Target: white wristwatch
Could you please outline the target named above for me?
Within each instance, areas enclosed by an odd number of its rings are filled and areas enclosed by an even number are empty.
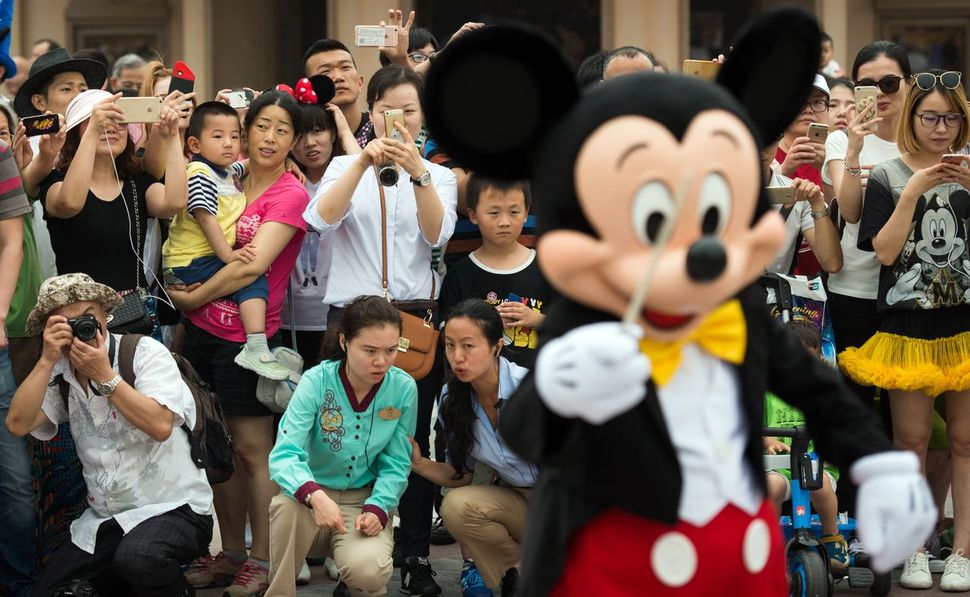
[[[120,374],[116,374],[114,377],[107,381],[102,383],[95,383],[94,386],[97,393],[103,397],[107,397],[111,395],[122,381]]]

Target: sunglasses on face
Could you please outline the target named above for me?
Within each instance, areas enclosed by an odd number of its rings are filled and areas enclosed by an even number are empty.
[[[940,114],[929,112],[925,112],[916,114],[920,119],[922,125],[927,128],[932,129],[937,127],[940,121],[944,122],[945,127],[950,128],[955,128],[961,126],[965,115],[958,113],[952,113]]]
[[[936,86],[937,80],[944,88],[952,90],[960,86],[962,76],[960,72],[954,71],[947,71],[938,75],[933,73],[925,72],[914,75],[914,81],[918,88],[924,91],[930,91]]]
[[[888,95],[896,93],[899,89],[903,77],[894,75],[887,75],[877,81],[871,78],[861,79],[856,82],[856,86],[876,86],[884,94]]]

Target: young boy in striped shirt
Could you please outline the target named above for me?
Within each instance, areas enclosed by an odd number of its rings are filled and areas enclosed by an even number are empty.
[[[224,265],[233,261],[251,262],[255,256],[255,248],[250,244],[234,250],[236,223],[247,205],[240,181],[243,171],[243,165],[236,161],[240,153],[241,122],[235,110],[223,102],[209,101],[198,106],[191,117],[186,135],[188,149],[194,156],[187,167],[189,196],[186,209],[174,217],[162,253],[166,285],[187,285],[204,282],[217,273]],[[265,332],[265,321],[268,291],[267,276],[263,275],[228,298],[237,303],[247,340],[235,361],[237,365],[270,379],[280,380],[288,378],[289,371],[279,363],[269,349]]]

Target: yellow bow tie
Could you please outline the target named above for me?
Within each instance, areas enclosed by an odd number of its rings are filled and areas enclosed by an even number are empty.
[[[671,380],[678,368],[682,359],[682,349],[685,344],[695,342],[707,352],[720,359],[736,365],[743,361],[746,348],[746,328],[744,315],[739,300],[732,300],[718,308],[705,318],[699,327],[686,336],[673,341],[663,342],[645,338],[640,341],[640,351],[651,359],[653,380],[660,386],[664,386]]]

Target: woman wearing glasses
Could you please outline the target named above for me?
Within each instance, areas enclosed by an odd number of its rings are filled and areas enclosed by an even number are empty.
[[[827,138],[823,181],[834,189],[840,214],[846,224],[842,236],[843,267],[840,272],[830,275],[827,283],[828,301],[832,317],[836,348],[840,353],[848,347],[860,347],[878,330],[879,320],[876,307],[879,265],[874,253],[859,250],[857,246],[863,195],[870,170],[876,165],[899,156],[896,141],[897,124],[906,95],[911,70],[907,53],[903,47],[890,41],[875,41],[866,46],[856,55],[851,74],[857,86],[877,86],[877,107],[857,111],[845,131],[832,131]],[[872,405],[876,392],[874,388],[852,383],[852,388],[865,404]],[[841,495],[839,501],[852,502],[851,495]],[[884,420],[888,419],[888,408],[884,408]],[[868,120],[875,109],[876,117]]]
[[[935,398],[943,394],[946,401],[947,431],[952,453],[954,517],[953,555],[947,558],[940,588],[945,591],[970,591],[970,561],[963,554],[970,551],[970,255],[967,229],[970,224],[970,172],[964,155],[954,163],[942,157],[970,141],[970,118],[959,72],[934,71],[916,74],[901,115],[897,135],[900,157],[875,166],[868,181],[859,231],[859,249],[874,252],[882,266],[879,278],[878,305],[881,321],[878,332],[858,349],[850,348],[839,358],[844,370],[858,383],[888,388],[895,441],[899,448],[911,450],[925,461]],[[900,583],[906,588],[930,588],[932,584],[926,554],[916,553],[906,561]]]

